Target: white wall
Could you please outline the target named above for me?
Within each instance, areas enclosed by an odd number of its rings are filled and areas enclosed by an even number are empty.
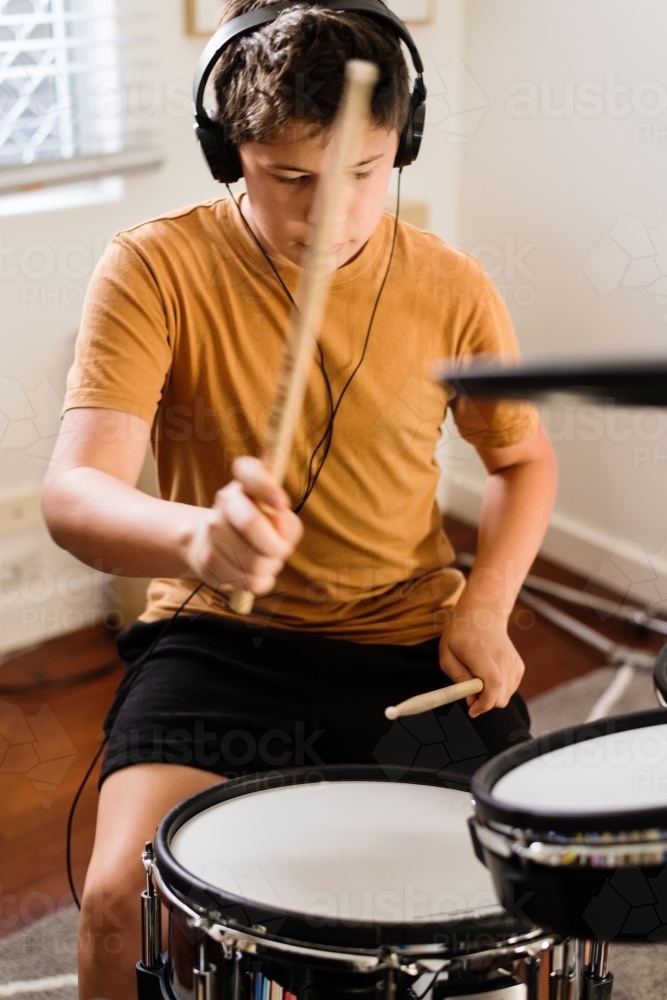
[[[465,62],[488,102],[488,111],[467,145],[461,178],[458,240],[467,249],[478,253],[503,289],[526,356],[591,357],[666,352],[667,337],[667,226],[660,228],[667,217],[667,68],[664,55],[667,6],[658,0],[466,0]],[[577,410],[552,409],[544,415],[554,434],[562,472],[555,527],[546,551],[582,572],[596,574],[623,590],[633,583],[635,595],[651,602],[667,595],[667,413],[642,414],[582,407]],[[450,468],[449,509],[474,517],[482,474],[469,452],[454,445]]]
[[[218,196],[223,190],[209,176],[191,130],[191,83],[194,67],[206,39],[188,38],[184,32],[184,3],[146,0],[151,19],[141,22],[141,31],[156,37],[155,62],[144,74],[151,86],[142,90],[139,106],[136,91],[127,94],[128,114],[150,113],[161,135],[165,156],[162,168],[126,178],[126,197],[118,203],[0,218],[0,240],[4,252],[0,266],[0,500],[38,488],[59,425],[58,413],[81,311],[80,305],[92,266],[115,231],[192,202]],[[74,571],[75,561],[56,547],[32,515],[25,529],[0,526],[0,650],[11,649],[96,620],[110,607],[111,594],[98,576]],[[84,247],[84,253],[73,252],[59,268],[58,255],[68,244]],[[51,254],[56,258],[52,271],[41,279],[31,276],[43,269]],[[66,276],[79,268],[86,271],[78,280]],[[25,253],[35,243],[47,249],[43,252]]]
[[[461,172],[464,151],[467,146],[466,132],[471,128],[471,119],[465,115],[470,87],[464,67],[465,37],[465,0],[438,0],[434,6],[435,20],[429,26],[414,26],[411,30],[424,61],[429,95],[427,106],[427,121],[422,148],[418,161],[403,172],[402,189],[407,199],[429,203],[429,227],[451,243],[457,241],[460,228],[460,205],[458,194],[461,184]]]

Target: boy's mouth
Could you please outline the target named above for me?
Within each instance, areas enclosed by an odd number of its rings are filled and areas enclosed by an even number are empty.
[[[348,242],[336,244],[331,246],[330,253],[332,255],[336,255],[342,251],[348,246]],[[311,245],[303,243],[297,243],[299,249],[303,250],[307,250],[311,249]]]

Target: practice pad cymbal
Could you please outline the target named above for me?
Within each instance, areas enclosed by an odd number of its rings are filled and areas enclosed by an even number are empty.
[[[450,362],[441,362],[435,369],[436,380],[446,389],[475,398],[515,399],[560,402],[569,396],[581,400],[619,406],[638,406],[667,407],[667,357],[637,361],[538,363],[511,365],[485,359],[463,365]]]

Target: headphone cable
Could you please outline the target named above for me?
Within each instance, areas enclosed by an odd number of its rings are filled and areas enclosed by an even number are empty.
[[[403,168],[399,168],[396,211],[394,229],[388,264],[371,316],[360,359],[344,386],[335,405],[329,379],[326,370],[324,354],[318,338],[317,343],[321,361],[321,366],[328,392],[330,411],[329,421],[325,430],[310,458],[307,483],[304,495],[294,509],[295,513],[300,513],[315,487],[331,450],[335,420],[343,400],[354,379],[365,359],[371,335],[380,303],[388,280],[395,253],[398,231],[401,200],[401,185]],[[294,309],[298,313],[298,306],[272,259],[253,230],[245,216],[228,183],[227,189],[245,227],[266,260]],[[320,451],[324,446],[324,454],[315,473],[313,471],[314,463]]]
[[[69,811],[66,832],[66,865],[68,882],[73,899],[77,909],[81,911],[81,903],[74,884],[71,855],[73,823],[76,809],[89,778],[109,741],[109,736],[105,735],[92,760],[78,788]],[[164,626],[148,649],[132,666],[139,669],[128,685],[116,710],[118,713],[140,675],[142,667],[154,652],[173,624],[189,604],[205,585],[202,580],[192,591],[178,609],[166,622]]]

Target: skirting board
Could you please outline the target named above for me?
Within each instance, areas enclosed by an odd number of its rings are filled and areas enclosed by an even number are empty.
[[[667,612],[667,559],[660,555],[646,553],[639,544],[615,538],[555,511],[540,553],[544,557],[588,579],[609,588],[627,601]],[[472,477],[457,476],[443,479],[440,495],[442,509],[448,514],[475,526],[479,520],[483,484]]]

